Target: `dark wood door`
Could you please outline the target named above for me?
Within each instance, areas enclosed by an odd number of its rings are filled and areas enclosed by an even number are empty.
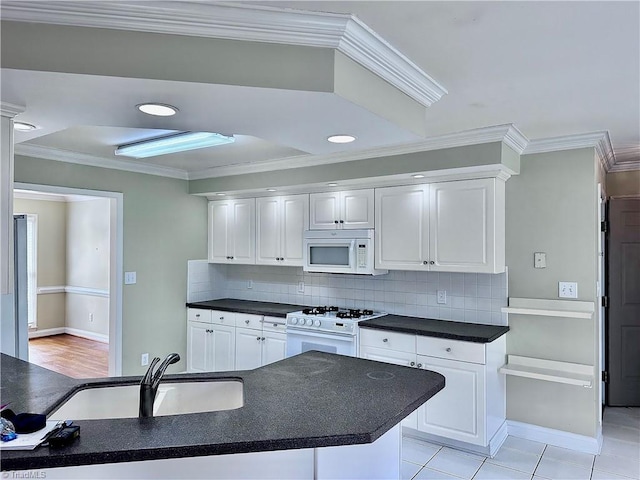
[[[640,199],[612,199],[609,204],[609,212],[610,230],[608,247],[608,287],[609,303],[607,337],[607,348],[609,380],[607,395],[607,404],[613,406],[640,406]]]

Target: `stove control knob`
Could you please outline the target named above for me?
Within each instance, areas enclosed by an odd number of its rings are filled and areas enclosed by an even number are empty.
[[[321,322],[320,320],[316,320],[313,322],[314,326],[319,327],[321,326]]]
[[[299,319],[299,324],[302,326],[306,325],[306,320],[304,318],[300,318],[302,319]]]
[[[313,325],[313,320],[311,319],[307,319],[306,321],[306,325],[311,326]]]
[[[298,323],[298,319],[297,317],[293,317],[290,319],[290,323],[293,325],[299,324]]]

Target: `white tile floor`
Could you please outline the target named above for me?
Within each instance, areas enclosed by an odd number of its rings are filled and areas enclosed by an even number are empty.
[[[603,422],[603,447],[600,455],[591,455],[514,437],[509,436],[495,457],[491,458],[470,454],[406,437],[403,441],[402,479],[407,480],[461,480],[616,480],[640,480],[640,408],[606,408]]]

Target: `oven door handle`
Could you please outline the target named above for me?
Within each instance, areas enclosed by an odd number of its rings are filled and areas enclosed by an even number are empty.
[[[328,332],[318,333],[317,331],[313,331],[287,326],[287,336],[292,335],[302,335],[312,337],[321,338],[342,337],[340,340],[355,339],[356,335],[347,333],[337,332]]]

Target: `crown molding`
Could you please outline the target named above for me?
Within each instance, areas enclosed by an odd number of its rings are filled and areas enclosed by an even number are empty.
[[[4,117],[13,118],[19,114],[24,112],[27,109],[23,106],[17,105],[5,102],[0,102],[0,116]]]
[[[605,172],[612,171],[615,165],[615,156],[608,131],[602,131],[590,133],[571,135],[542,139],[531,140],[522,154],[528,154],[543,153],[582,148],[594,148],[599,161]]]
[[[303,11],[263,6],[217,3],[213,4],[196,1],[142,2],[48,1],[2,1],[2,16],[4,20],[88,27],[95,27],[192,36],[329,48],[334,48],[379,76],[410,97],[427,107],[448,93],[446,89],[353,15]]]
[[[434,137],[421,142],[404,145],[378,148],[354,152],[323,155],[305,155],[245,164],[216,167],[189,173],[188,178],[192,180],[263,172],[284,169],[299,168],[390,156],[409,154],[419,152],[505,141],[509,139],[507,144],[519,153],[523,150],[517,147],[527,140],[512,124],[507,124],[476,129]]]
[[[19,155],[90,166],[154,175],[185,180],[188,179],[186,171],[171,168],[151,165],[144,163],[105,158],[97,156],[53,148],[34,145],[20,144],[16,144],[14,148],[15,150],[15,155]]]
[[[615,163],[608,171],[608,173],[624,172],[631,171],[640,170],[640,160],[636,161],[631,161]]]

